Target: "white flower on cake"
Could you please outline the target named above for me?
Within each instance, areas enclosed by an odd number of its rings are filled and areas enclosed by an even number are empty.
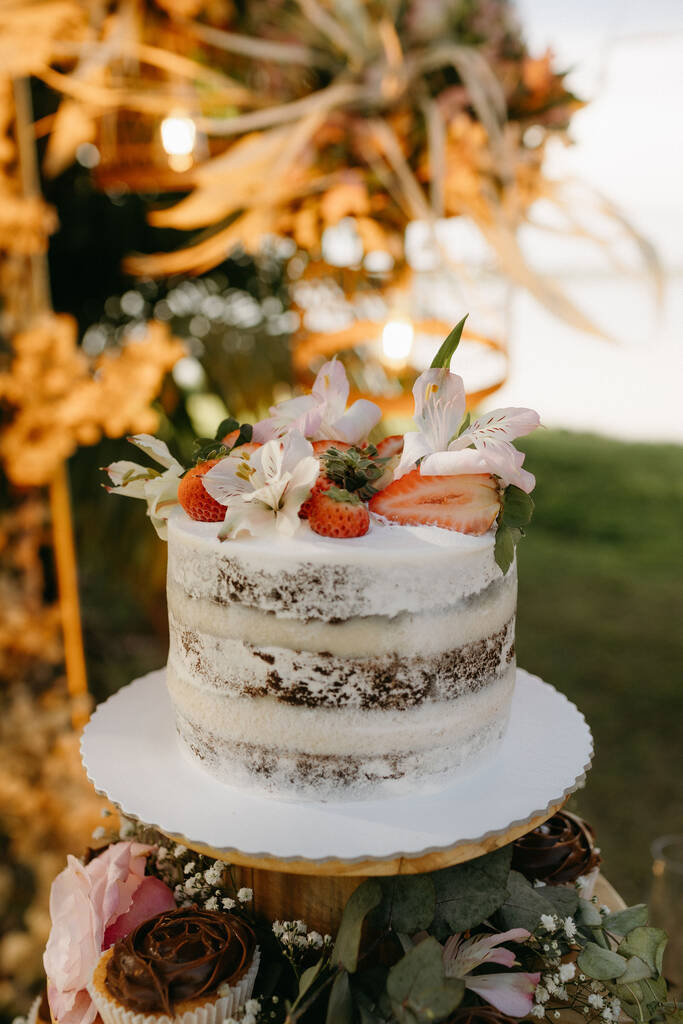
[[[405,433],[403,454],[395,473],[397,479],[409,472],[420,462],[420,473],[426,476],[446,476],[487,473],[499,477],[504,486],[512,484],[529,494],[535,486],[535,476],[521,468],[526,457],[511,444],[514,439],[529,433],[540,425],[540,418],[534,410],[523,408],[503,408],[487,413],[462,429],[466,410],[466,396],[462,378],[444,368],[430,368],[419,376],[414,385],[415,415],[418,431]]]
[[[160,538],[166,539],[167,530],[166,521],[171,510],[178,502],[178,489],[180,478],[185,471],[183,466],[172,456],[166,444],[162,441],[148,434],[138,434],[127,439],[165,468],[164,472],[129,461],[117,461],[105,468],[114,486],[106,486],[106,491],[145,500],[147,504],[147,514]]]
[[[350,388],[345,369],[341,363],[334,360],[325,363],[317,375],[311,394],[288,400],[270,408],[270,417],[254,425],[253,436],[254,441],[263,443],[283,436],[294,429],[310,440],[334,440],[357,444],[364,439],[381,418],[381,411],[376,404],[364,399],[357,400],[346,410]]]
[[[223,459],[203,476],[204,486],[211,497],[227,507],[225,519],[218,533],[220,539],[233,537],[244,531],[254,535],[275,531],[286,536],[292,536],[300,525],[299,510],[309,494],[319,472],[319,464],[313,453],[313,447],[298,430],[290,430],[283,440],[268,441],[247,457],[230,456]]]

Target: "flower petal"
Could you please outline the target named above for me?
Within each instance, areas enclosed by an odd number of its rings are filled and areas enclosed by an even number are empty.
[[[244,472],[245,459],[241,456],[231,456],[222,459],[202,476],[202,482],[208,494],[222,505],[229,505],[235,498],[253,489],[251,482],[243,476],[237,474],[240,469]]]
[[[459,451],[438,451],[427,456],[420,464],[420,474],[426,476],[447,476],[469,474],[492,474],[488,461],[483,454],[476,450],[467,448]]]
[[[346,371],[342,363],[337,360],[333,359],[322,366],[316,377],[312,390],[312,396],[323,408],[323,416],[326,421],[333,422],[340,418],[344,413],[350,389]]]
[[[167,910],[175,909],[176,905],[173,893],[170,888],[159,879],[153,876],[146,876],[142,881],[134,894],[130,907],[125,913],[116,918],[105,931],[103,942],[103,950],[107,949],[121,938],[125,937],[136,927],[147,919]]]
[[[327,437],[332,440],[338,440],[345,441],[350,444],[357,444],[366,438],[371,430],[376,426],[382,417],[381,409],[374,403],[365,399],[358,399],[351,406],[339,419],[335,420]]]
[[[115,487],[106,487],[109,493],[119,493],[136,498],[144,498],[144,490],[145,484],[151,477],[155,477],[159,474],[150,467],[144,467],[130,461],[122,460],[110,464],[105,469]]]
[[[509,441],[528,434],[540,426],[540,416],[536,411],[528,408],[508,407],[494,410],[476,419],[466,432],[474,443],[479,439],[489,438]]]
[[[292,429],[286,436],[284,440],[282,456],[282,465],[283,471],[292,472],[302,460],[313,455],[313,446],[299,430]]]
[[[178,468],[181,473],[182,469],[179,463],[171,454],[166,444],[158,438],[148,434],[139,434],[127,438],[131,443],[135,445],[157,462],[167,468]]]
[[[431,454],[432,450],[424,435],[420,432],[407,432],[404,436],[404,444],[400,460],[394,472],[394,479],[398,479],[414,469],[419,459]]]
[[[524,1017],[529,1013],[533,1004],[533,993],[540,980],[540,973],[509,972],[474,976],[468,976],[464,979],[466,987],[488,1002],[501,1012],[514,1017]]]
[[[413,388],[415,403],[415,420],[431,451],[435,452],[445,450],[459,428],[465,412],[466,402],[464,383],[461,377],[445,369],[437,368],[430,368],[418,377]]]

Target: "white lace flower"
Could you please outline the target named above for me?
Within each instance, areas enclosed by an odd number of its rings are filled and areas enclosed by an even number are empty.
[[[282,441],[275,440],[265,443],[249,456],[223,458],[203,476],[203,483],[208,493],[227,508],[225,519],[218,533],[220,539],[234,537],[243,531],[256,535],[274,530],[285,536],[291,536],[300,526],[299,509],[309,495],[319,471],[319,464],[313,453],[312,445],[297,431],[291,430]]]
[[[253,425],[253,439],[261,443],[283,437],[292,429],[297,431],[310,440],[335,440],[355,444],[364,439],[381,418],[381,411],[377,405],[365,399],[359,399],[346,409],[350,388],[345,369],[335,358],[323,366],[317,375],[311,394],[298,397],[278,404],[270,409],[270,417]]]
[[[394,475],[397,479],[414,468],[419,460],[421,475],[455,475],[488,473],[499,477],[505,486],[512,483],[529,494],[535,487],[535,479],[532,474],[522,469],[525,456],[511,444],[514,439],[529,433],[541,424],[536,411],[524,408],[504,408],[495,410],[477,419],[458,436],[466,409],[465,388],[461,377],[444,368],[430,368],[419,376],[414,385],[415,419],[419,431],[405,433],[403,454]]]
[[[178,502],[177,494],[180,478],[184,472],[184,467],[172,456],[164,442],[148,434],[138,434],[127,439],[165,468],[164,472],[128,461],[117,461],[105,468],[114,486],[106,486],[106,491],[145,500],[147,504],[147,512],[158,535],[165,540],[167,536],[167,528],[166,521],[171,510]]]

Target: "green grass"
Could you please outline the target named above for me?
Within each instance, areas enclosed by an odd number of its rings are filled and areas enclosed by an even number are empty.
[[[535,517],[520,547],[520,588],[517,635],[519,664],[554,684],[577,704],[593,729],[596,752],[586,788],[573,798],[573,805],[595,825],[608,875],[628,900],[647,898],[649,883],[649,844],[658,834],[683,831],[683,729],[683,447],[621,443],[592,436],[548,431],[526,441],[527,465],[538,478]]]

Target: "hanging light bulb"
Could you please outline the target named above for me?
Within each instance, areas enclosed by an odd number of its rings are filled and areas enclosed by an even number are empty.
[[[181,112],[174,112],[162,120],[160,128],[162,146],[169,159],[169,165],[174,171],[181,172],[189,170],[193,163],[193,153],[196,141],[196,125],[192,118]]]
[[[381,344],[383,361],[389,366],[395,369],[400,369],[406,365],[412,352],[414,340],[414,327],[408,319],[389,319],[383,328]]]

